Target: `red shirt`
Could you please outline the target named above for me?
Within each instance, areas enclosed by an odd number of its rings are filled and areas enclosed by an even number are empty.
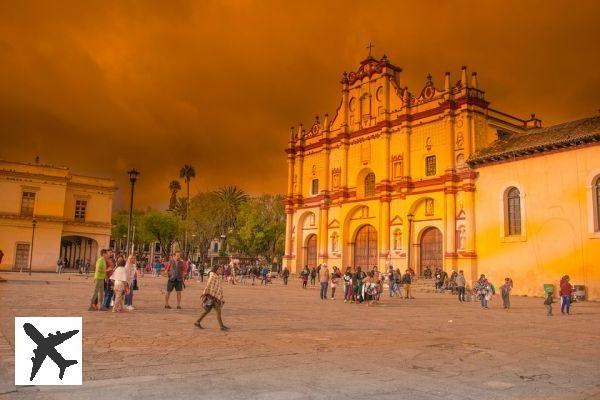
[[[572,286],[567,280],[563,280],[560,284],[560,295],[569,296],[571,295],[573,291],[573,287]]]

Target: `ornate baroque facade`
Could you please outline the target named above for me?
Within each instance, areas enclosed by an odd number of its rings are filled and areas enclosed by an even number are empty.
[[[493,109],[479,86],[476,72],[468,76],[465,66],[456,81],[447,72],[440,86],[428,75],[422,89],[415,95],[402,85],[401,69],[390,63],[386,56],[379,60],[370,56],[361,62],[357,71],[343,74],[341,102],[333,117],[317,118],[310,127],[292,128],[287,154],[288,166],[286,251],[285,262],[292,271],[322,263],[339,266],[377,266],[381,269],[390,264],[403,269],[410,265],[419,274],[425,266],[464,271],[469,281],[488,271],[499,285],[506,274],[527,280],[527,286],[516,284],[515,292],[539,294],[542,283],[553,283],[569,270],[564,268],[550,271],[548,261],[528,259],[531,246],[539,246],[531,229],[541,221],[526,220],[525,213],[525,193],[534,197],[533,188],[525,188],[528,182],[540,184],[544,180],[525,170],[516,178],[517,159],[535,157],[536,171],[546,165],[545,157],[556,157],[557,143],[570,134],[561,131],[552,136],[535,116],[524,120]],[[590,175],[589,182],[561,181],[567,184],[582,185],[582,201],[571,201],[565,207],[573,214],[584,206],[593,220],[594,167],[599,167],[600,147],[594,145],[600,137],[600,118],[590,118],[598,123],[582,128],[590,144],[576,141],[563,146],[566,170],[570,169],[569,157],[590,157],[580,173]],[[573,273],[591,268],[591,257],[600,256],[599,224],[579,221],[573,229],[586,231],[572,252],[585,245],[591,253],[574,268]],[[597,273],[581,272],[574,280],[590,287],[590,293],[599,296]],[[523,258],[521,266],[511,266],[513,250]],[[542,198],[538,208],[530,213],[552,206]],[[540,138],[553,138],[540,146]],[[519,156],[511,146],[526,152]],[[549,272],[539,276],[539,270]]]

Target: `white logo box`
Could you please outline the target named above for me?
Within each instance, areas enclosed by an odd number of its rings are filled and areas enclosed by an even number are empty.
[[[82,385],[82,317],[15,317],[15,385]],[[45,355],[43,361],[33,380],[30,380],[33,366],[32,357],[40,359]],[[55,361],[63,364],[64,374],[61,380],[59,376],[61,369]],[[31,338],[27,331],[43,345],[38,347],[38,343]],[[60,340],[65,340],[55,346],[52,345]],[[58,338],[56,332],[60,332]],[[66,361],[65,365],[61,361]]]

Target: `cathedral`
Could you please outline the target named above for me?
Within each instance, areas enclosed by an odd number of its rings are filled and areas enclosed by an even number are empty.
[[[600,115],[547,127],[534,114],[525,120],[494,109],[479,84],[476,71],[468,74],[466,66],[454,79],[448,71],[439,85],[429,74],[422,88],[412,92],[402,83],[402,70],[384,56],[378,59],[369,55],[355,71],[342,74],[340,103],[334,114],[317,118],[311,126],[292,128],[287,149],[288,179],[286,202],[286,234],[284,264],[293,272],[322,263],[344,269],[348,266],[412,269],[419,275],[427,267],[439,267],[448,272],[462,270],[470,284],[483,273],[498,287],[508,276],[514,280],[514,294],[542,296],[544,283],[557,285],[562,275],[570,275],[572,284],[584,286],[590,299],[600,299]]]

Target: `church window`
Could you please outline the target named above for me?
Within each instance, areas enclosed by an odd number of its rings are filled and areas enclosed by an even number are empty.
[[[370,197],[375,195],[375,174],[371,172],[371,173],[367,174],[364,180],[364,189],[365,197]]]
[[[515,187],[510,187],[506,192],[505,198],[506,220],[507,231],[508,235],[521,235],[521,204],[520,191]]]
[[[427,156],[425,160],[426,168],[425,172],[427,177],[428,176],[434,176],[436,173],[436,156],[434,155],[430,155],[432,156]]]
[[[319,191],[319,180],[317,179],[313,179],[312,181],[311,190],[311,194],[313,195],[317,195]]]

